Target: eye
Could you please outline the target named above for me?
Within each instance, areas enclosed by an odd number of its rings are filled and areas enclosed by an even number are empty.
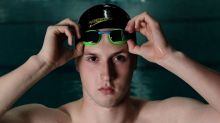
[[[117,55],[116,57],[115,55],[114,61],[118,62],[122,62],[126,61],[126,56],[122,55]]]
[[[92,62],[97,62],[98,60],[99,59],[95,56],[89,56],[88,58],[87,56],[87,61]]]

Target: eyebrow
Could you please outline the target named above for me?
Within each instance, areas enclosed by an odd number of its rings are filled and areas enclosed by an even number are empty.
[[[98,55],[95,53],[85,52],[84,55]]]
[[[122,53],[126,53],[127,54],[129,52],[125,52],[124,49],[121,50],[112,54],[113,55],[119,54]]]

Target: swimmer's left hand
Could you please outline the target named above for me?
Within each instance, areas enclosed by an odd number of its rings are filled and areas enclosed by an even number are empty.
[[[139,55],[143,57],[147,60],[151,62],[157,63],[167,57],[167,54],[169,54],[174,51],[173,50],[166,40],[161,31],[159,23],[155,21],[152,17],[145,12],[141,14],[136,16],[129,21],[125,29],[127,31],[131,33],[135,31],[138,32],[139,32],[145,36],[146,36],[149,41],[147,42],[146,42],[140,46],[136,45],[133,40],[128,40],[128,44],[129,52],[135,54]]]

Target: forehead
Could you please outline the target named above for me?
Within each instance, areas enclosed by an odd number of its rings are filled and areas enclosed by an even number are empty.
[[[109,56],[116,53],[121,53],[121,52],[125,53],[129,53],[128,50],[127,44],[121,45],[115,45],[110,43],[103,40],[102,41],[97,44],[98,45],[92,46],[85,46],[84,49],[84,54],[92,53],[93,54],[101,55],[105,56]]]

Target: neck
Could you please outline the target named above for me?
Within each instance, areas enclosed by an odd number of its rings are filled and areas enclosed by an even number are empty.
[[[84,122],[97,123],[123,123],[121,122],[126,123],[130,122],[134,120],[135,109],[133,104],[132,103],[131,99],[127,96],[121,103],[116,106],[112,107],[103,107],[94,103],[94,102],[89,101],[83,98],[82,99],[81,116],[85,117],[82,119],[87,120]]]

